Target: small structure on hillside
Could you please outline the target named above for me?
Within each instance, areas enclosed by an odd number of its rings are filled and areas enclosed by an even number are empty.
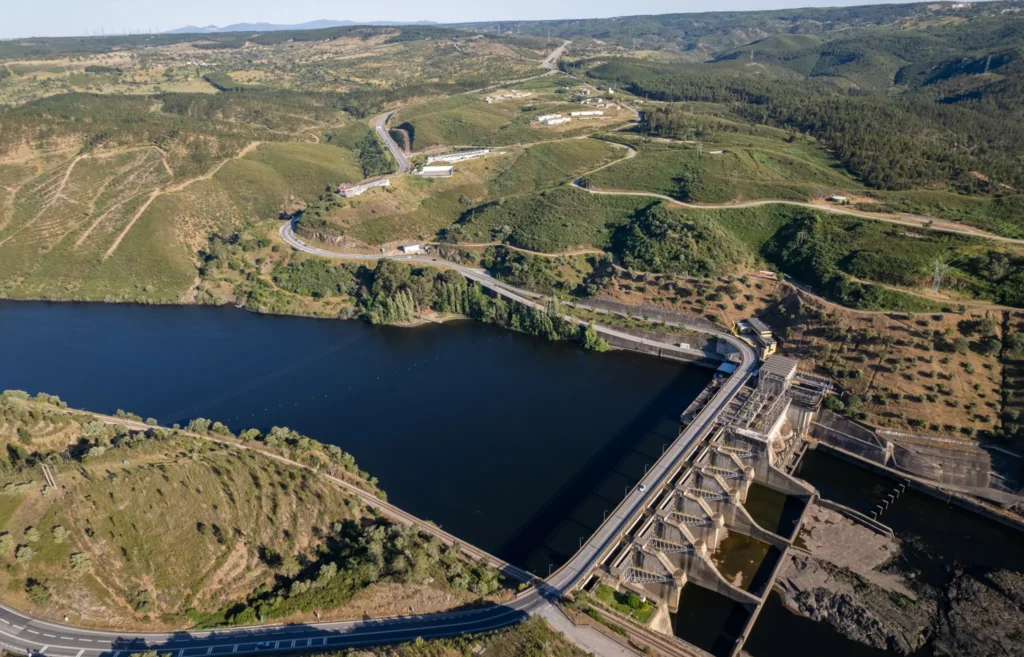
[[[555,125],[559,125],[567,123],[571,121],[571,119],[567,117],[559,117],[555,118],[550,118],[542,122],[543,125],[549,125],[547,126]]]
[[[361,194],[372,188],[390,186],[390,178],[379,178],[356,183],[339,185],[338,192],[343,198],[350,198]]]
[[[739,320],[733,324],[733,333],[758,350],[759,357],[763,360],[773,356],[777,349],[777,343],[770,328],[757,318],[751,318],[744,320]]]
[[[578,111],[570,112],[568,116],[572,117],[603,116],[604,112],[601,110],[587,110],[583,111]]]
[[[453,173],[453,167],[449,165],[447,166],[423,166],[416,174],[428,178],[445,178],[452,177]]]
[[[563,114],[557,113],[548,114],[536,115],[534,118],[535,121],[543,123],[553,119],[561,118]]]
[[[512,99],[526,98],[534,95],[530,92],[523,92],[512,89],[507,92],[498,93],[485,97],[484,101],[489,104],[492,103]]]
[[[428,156],[426,161],[428,165],[434,162],[447,162],[451,163],[469,160],[485,156],[492,153],[501,154],[501,152],[490,149],[477,149],[475,150],[460,151],[431,156]]]
[[[846,204],[850,201],[846,196],[838,195],[829,196],[826,200],[829,202],[839,204]]]
[[[403,253],[408,255],[411,254],[419,254],[424,252],[423,247],[419,244],[410,244],[408,245],[402,245],[398,247],[398,250]]]

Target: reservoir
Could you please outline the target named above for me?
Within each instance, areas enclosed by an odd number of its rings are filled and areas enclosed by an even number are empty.
[[[390,501],[421,518],[433,520],[459,538],[543,575],[569,558],[675,437],[680,413],[710,381],[709,371],[626,352],[593,354],[567,343],[556,343],[468,321],[414,328],[374,327],[361,322],[257,315],[232,308],[0,302],[0,331],[6,343],[0,353],[0,388],[57,394],[71,406],[110,414],[120,408],[170,426],[199,416],[223,422],[235,431],[283,425],[352,453],[360,466],[378,478]]]

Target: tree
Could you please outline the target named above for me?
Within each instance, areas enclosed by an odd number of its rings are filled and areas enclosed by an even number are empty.
[[[50,593],[49,589],[38,581],[30,579],[26,584],[27,593],[30,600],[37,605],[42,606],[47,604],[50,600]]]
[[[281,563],[280,570],[281,574],[290,579],[296,577],[301,570],[301,566],[295,556],[288,556],[283,559]]]
[[[18,547],[16,554],[16,560],[20,563],[27,563],[33,559],[35,553],[34,549],[26,545]]]
[[[91,561],[87,554],[81,553],[73,553],[70,558],[72,570],[77,573],[88,572],[91,568]]]
[[[1006,348],[1009,353],[1018,356],[1024,354],[1024,333],[1020,332],[1009,332],[1006,337]]]
[[[60,525],[53,526],[52,533],[53,539],[55,543],[60,544],[66,540],[69,535],[69,533],[67,529]]]
[[[609,348],[608,342],[599,336],[593,324],[589,324],[584,327],[581,325],[579,330],[580,334],[579,339],[581,344],[585,350],[599,352],[606,352]]]
[[[982,341],[981,346],[981,350],[984,355],[994,356],[999,354],[1002,348],[1002,343],[997,338],[989,337]]]
[[[31,527],[26,528],[24,533],[26,540],[32,543],[37,543],[40,539],[40,534],[39,530],[35,527],[29,526]]]
[[[13,539],[8,531],[0,534],[0,555],[5,555],[10,552],[14,545]]]

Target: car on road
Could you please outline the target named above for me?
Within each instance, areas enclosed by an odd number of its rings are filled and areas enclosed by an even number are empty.
[[[255,644],[257,650],[267,649],[271,648],[271,641],[260,641]]]
[[[638,489],[640,492],[644,492],[647,490],[647,486],[643,484],[641,484]]]

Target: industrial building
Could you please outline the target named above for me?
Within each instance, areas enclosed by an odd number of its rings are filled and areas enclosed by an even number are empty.
[[[453,167],[449,165],[450,166],[423,166],[416,174],[428,178],[443,178],[452,177],[453,173]]]
[[[377,179],[369,180],[358,183],[338,185],[338,193],[344,198],[350,198],[361,194],[372,188],[379,187],[389,186],[390,182],[389,178],[379,178]]]
[[[425,252],[423,248],[420,244],[410,244],[408,245],[402,245],[398,247],[398,250],[405,254],[417,254]]]
[[[554,118],[550,118],[543,121],[543,125],[558,125],[567,123],[571,121],[571,119],[567,117],[556,117]]]
[[[733,324],[733,333],[758,350],[759,355],[761,359],[766,359],[772,356],[777,351],[777,343],[770,328],[757,318],[750,318],[745,320],[739,320]]]
[[[569,115],[571,117],[584,117],[603,116],[604,112],[600,110],[587,110],[585,111],[580,111],[570,112]]]
[[[538,115],[534,117],[534,120],[543,123],[549,120],[560,118],[563,116],[559,113],[555,113],[551,114]]]
[[[451,163],[469,160],[484,156],[494,152],[490,149],[479,149],[473,150],[455,152],[432,156],[428,156],[426,161],[428,165],[434,162],[447,162]]]

